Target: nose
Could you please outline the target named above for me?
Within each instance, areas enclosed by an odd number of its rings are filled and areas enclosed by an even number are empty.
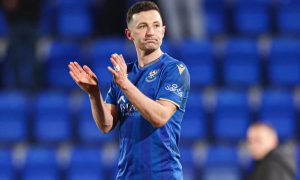
[[[147,31],[147,35],[154,35],[154,29],[152,27],[148,27]]]

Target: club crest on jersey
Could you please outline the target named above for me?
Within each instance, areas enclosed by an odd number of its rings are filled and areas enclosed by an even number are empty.
[[[146,77],[146,81],[149,82],[151,82],[155,80],[159,71],[159,69],[155,70],[153,70],[149,72],[148,76]]]
[[[180,65],[177,65],[180,75],[182,74],[182,73],[185,69],[184,65],[182,64],[178,64]]]

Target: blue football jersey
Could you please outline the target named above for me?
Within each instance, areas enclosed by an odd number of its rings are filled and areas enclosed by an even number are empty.
[[[131,180],[140,179],[163,179],[170,180],[177,179],[182,179],[182,167],[180,161],[180,156],[178,146],[180,135],[181,125],[190,87],[190,79],[188,70],[184,64],[165,53],[161,57],[150,64],[142,68],[138,66],[138,61],[128,64],[128,79],[144,94],[148,97],[156,101],[161,99],[171,102],[178,107],[176,111],[163,127],[159,128],[153,127],[137,110],[129,101],[116,84],[112,82],[105,100],[108,103],[116,105],[120,119],[119,134],[120,149],[117,179],[127,179]]]

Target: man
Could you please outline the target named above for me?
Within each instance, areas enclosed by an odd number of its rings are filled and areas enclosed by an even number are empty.
[[[248,147],[251,154],[256,161],[255,166],[253,172],[249,175],[249,180],[294,180],[296,175],[295,164],[292,158],[280,151],[278,147],[278,138],[276,132],[272,127],[265,123],[255,123],[249,128],[248,133]]]
[[[162,52],[160,48],[165,31],[160,12],[156,4],[149,1],[135,3],[128,11],[127,16],[127,28],[125,31],[127,38],[133,42],[137,51],[138,60],[130,64],[126,65],[122,55],[113,54],[110,59],[115,69],[108,67],[113,76],[113,80],[105,101],[103,100],[98,87],[98,80],[94,73],[86,66],[81,67],[76,61],[69,64],[71,78],[89,95],[93,116],[97,125],[102,132],[107,133],[113,129],[119,121],[120,158],[119,158],[117,179],[182,179],[182,167],[179,160],[180,158],[178,147],[182,118],[184,113],[190,87],[190,80],[188,71],[184,64],[177,60]]]
[[[0,11],[2,8],[5,15],[6,19],[5,19],[8,25],[8,38],[9,42],[8,55],[8,61],[4,63],[7,65],[7,72],[0,76],[5,77],[7,82],[6,84],[12,88],[20,89],[20,88],[31,91],[40,88],[42,79],[41,77],[42,73],[41,68],[41,64],[36,60],[35,55],[35,50],[38,37],[37,35],[41,4],[41,0],[2,0],[0,3]],[[9,77],[9,81],[6,74],[10,74]]]

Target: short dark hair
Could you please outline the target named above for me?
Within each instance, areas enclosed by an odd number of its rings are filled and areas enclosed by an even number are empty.
[[[127,17],[126,22],[127,20],[127,26],[131,20],[133,15],[144,11],[155,10],[161,15],[160,10],[156,3],[155,3],[151,1],[141,1],[139,2],[138,2],[132,5],[129,9],[127,13]]]

